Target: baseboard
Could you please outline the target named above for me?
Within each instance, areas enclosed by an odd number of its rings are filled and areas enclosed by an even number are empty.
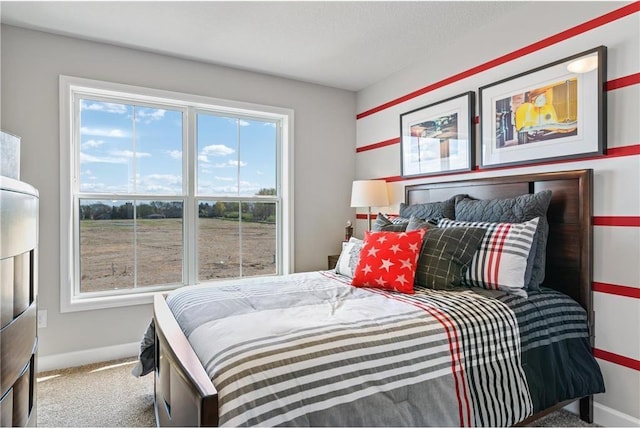
[[[594,402],[594,422],[599,425],[606,427],[640,427],[640,419],[621,412],[601,404]]]
[[[38,355],[38,371],[41,372],[73,367],[119,359],[130,357],[138,356],[140,349],[140,342],[117,345],[84,350],[59,354],[42,356]]]
[[[604,427],[640,427],[640,419],[634,417],[594,401],[594,423]],[[579,402],[576,401],[564,407],[564,409],[574,414],[579,415]]]

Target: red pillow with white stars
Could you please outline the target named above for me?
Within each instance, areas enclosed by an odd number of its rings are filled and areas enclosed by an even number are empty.
[[[409,294],[414,294],[414,279],[416,266],[420,253],[426,230],[421,229],[405,232],[377,231],[366,231],[360,256],[351,284],[358,287],[370,287],[396,291]]]

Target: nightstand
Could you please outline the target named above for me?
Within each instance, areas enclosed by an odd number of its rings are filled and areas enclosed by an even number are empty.
[[[328,269],[330,270],[335,269],[336,266],[340,255],[329,255],[328,258]]]

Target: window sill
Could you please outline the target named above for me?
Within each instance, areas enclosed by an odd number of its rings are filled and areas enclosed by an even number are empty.
[[[169,288],[157,288],[144,292],[115,295],[92,296],[76,297],[67,297],[68,299],[61,299],[61,313],[65,313],[81,311],[94,310],[125,307],[126,306],[145,305],[153,303],[153,298],[156,294],[169,291],[181,286],[181,285]]]

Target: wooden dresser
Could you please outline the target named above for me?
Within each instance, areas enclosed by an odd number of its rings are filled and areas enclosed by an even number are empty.
[[[26,183],[0,176],[0,352],[0,426],[7,427],[36,426],[36,355],[38,343],[37,336],[37,272],[38,220],[39,200],[37,190]]]

